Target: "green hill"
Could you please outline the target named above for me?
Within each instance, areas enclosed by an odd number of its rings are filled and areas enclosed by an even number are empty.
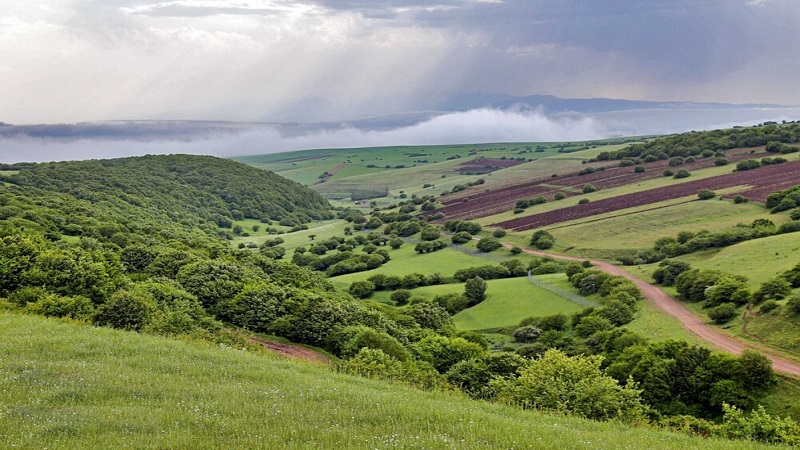
[[[506,406],[473,401],[456,394],[423,392],[401,386],[338,374],[311,365],[267,357],[246,352],[33,317],[3,314],[0,318],[3,335],[0,345],[0,440],[5,448],[301,448],[360,449],[416,448],[437,449],[520,448],[660,448],[754,449],[766,447],[755,443],[696,438],[667,432],[542,414]]]
[[[122,239],[125,234],[142,234],[163,240],[176,239],[186,242],[209,237],[223,237],[235,220],[258,219],[280,222],[292,226],[314,219],[331,218],[330,206],[324,198],[309,189],[270,172],[216,157],[181,155],[151,156],[142,157],[8,166],[20,170],[0,178],[6,185],[0,191],[0,218],[14,224],[58,235],[93,237],[102,240]]]

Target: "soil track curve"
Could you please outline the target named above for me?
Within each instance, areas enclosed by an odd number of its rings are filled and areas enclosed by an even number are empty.
[[[740,340],[734,337],[719,332],[704,322],[685,306],[659,288],[644,281],[632,275],[621,268],[605,261],[589,260],[594,267],[607,273],[624,277],[633,281],[642,292],[646,300],[668,314],[679,320],[683,327],[690,331],[720,350],[736,355],[740,354],[745,350],[752,350],[760,353],[772,360],[774,371],[800,378],[800,364],[785,358],[776,350],[753,343]],[[585,261],[586,259],[528,249],[523,249],[524,253],[573,261]],[[512,244],[504,243],[505,248],[511,248]]]

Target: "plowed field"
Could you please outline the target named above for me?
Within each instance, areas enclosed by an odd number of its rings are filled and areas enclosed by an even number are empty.
[[[557,223],[573,220],[663,201],[694,195],[702,189],[718,190],[738,186],[751,186],[741,193],[754,201],[762,201],[769,192],[784,189],[789,186],[800,184],[800,160],[787,163],[763,167],[757,169],[723,175],[620,196],[551,211],[494,224],[494,226],[521,231],[544,227]]]

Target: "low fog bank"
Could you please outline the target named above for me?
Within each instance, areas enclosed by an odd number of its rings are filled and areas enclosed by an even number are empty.
[[[214,122],[134,122],[22,127],[0,127],[0,162],[7,163],[91,159],[174,153],[201,154],[225,157],[261,154],[317,148],[349,148],[356,147],[514,142],[582,141],[616,136],[662,134],[754,124],[769,120],[795,120],[800,118],[800,109],[728,111],[702,110],[681,111],[665,110],[631,111],[588,115],[582,114],[546,115],[540,111],[476,109],[470,111],[420,117],[419,121],[409,124],[407,118],[402,126],[371,129],[356,124],[250,124]]]

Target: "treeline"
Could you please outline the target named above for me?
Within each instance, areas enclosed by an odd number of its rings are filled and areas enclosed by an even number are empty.
[[[788,233],[800,232],[800,186],[795,186],[785,190],[773,192],[768,196],[765,206],[773,213],[788,211],[790,220],[778,226],[772,221],[768,219],[756,219],[749,224],[739,224],[729,229],[712,232],[705,230],[696,233],[685,231],[679,232],[673,237],[669,236],[657,239],[652,249],[638,251],[633,255],[620,257],[621,262],[626,265],[635,265],[659,262],[665,259],[710,248],[718,248],[730,246],[744,241]]]
[[[625,158],[638,159],[646,161],[664,160],[674,157],[685,157],[701,155],[706,151],[711,153],[707,156],[713,156],[715,152],[723,152],[728,149],[767,146],[768,151],[776,153],[788,153],[800,151],[800,146],[785,144],[795,144],[800,142],[800,124],[795,124],[759,126],[697,132],[695,131],[656,139],[643,143],[632,144],[619,150],[600,153],[595,160],[620,160]]]

